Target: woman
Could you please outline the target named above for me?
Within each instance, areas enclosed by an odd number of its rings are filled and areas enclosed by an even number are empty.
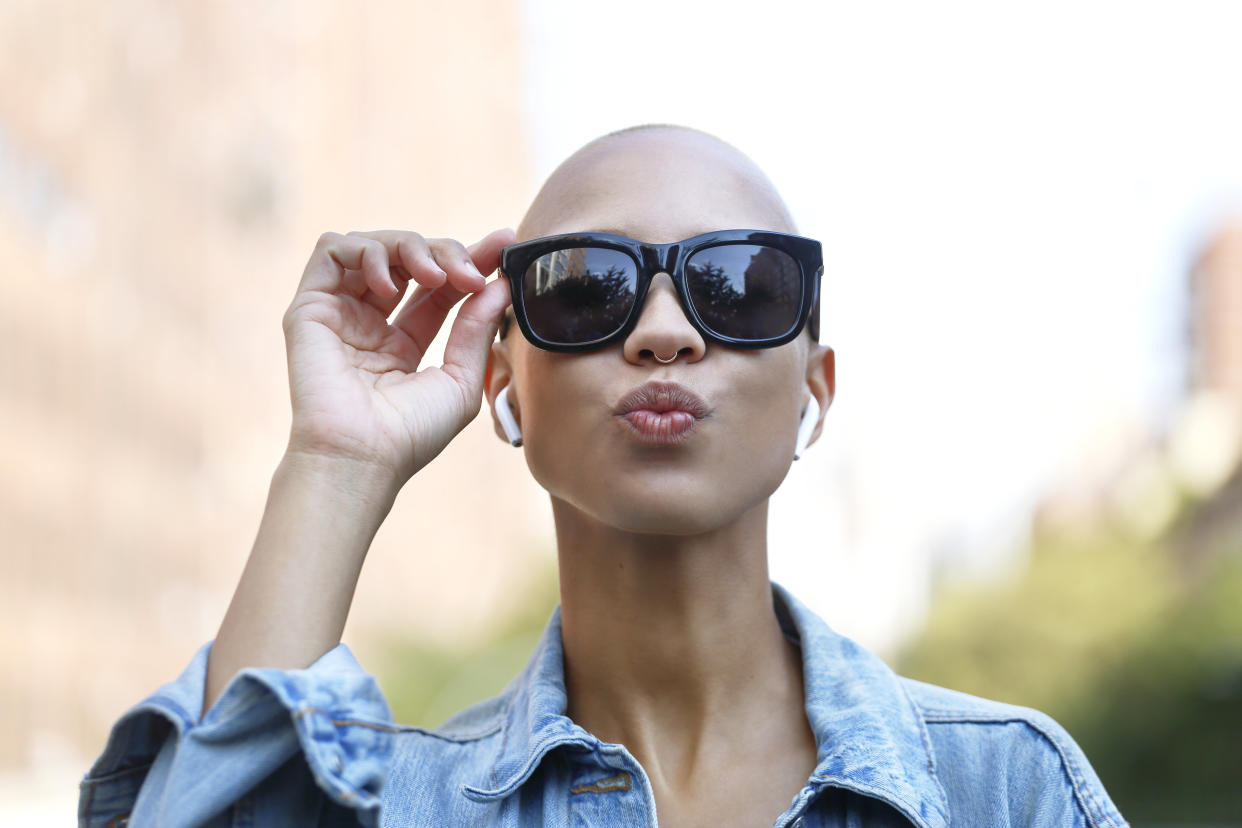
[[[202,648],[185,673],[125,716],[82,786],[82,825],[99,825],[132,809],[132,824],[230,824],[555,825],[656,825],[796,825],[1124,825],[1077,746],[1055,723],[1038,713],[896,678],[880,660],[835,633],[766,574],[766,506],[797,453],[818,434],[836,386],[833,351],[817,342],[820,247],[799,235],[781,198],[751,160],[720,140],[690,129],[657,124],[614,133],[581,148],[548,178],[518,229],[493,232],[472,246],[396,231],[322,236],[285,317],[294,422],[250,559],[216,639]],[[557,532],[561,601],[526,669],[500,696],[462,711],[435,731],[395,725],[383,696],[339,641],[366,549],[401,487],[477,414],[486,395],[501,439],[522,446],[532,474],[550,494]],[[464,297],[439,367],[415,368],[452,306]],[[415,294],[390,325],[385,321],[412,282]],[[484,279],[501,265],[506,278]]]

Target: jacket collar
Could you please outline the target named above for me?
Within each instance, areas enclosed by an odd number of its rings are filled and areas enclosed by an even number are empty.
[[[464,785],[461,792],[476,802],[490,802],[505,798],[530,777],[548,750],[565,745],[580,745],[589,750],[598,747],[602,742],[564,715],[568,707],[564,678],[563,647],[561,633],[561,609],[559,604],[554,610],[542,636],[524,670],[511,682],[502,695],[510,697],[501,714],[503,735],[501,754],[479,786]]]
[[[810,780],[812,785],[844,787],[889,803],[919,826],[942,828],[949,823],[947,797],[936,776],[930,739],[921,713],[907,695],[898,676],[880,658],[835,631],[779,584],[772,583],[776,612],[783,630],[797,638],[802,650],[807,717],[816,737],[818,762]]]
[[[774,606],[782,630],[802,648],[806,715],[817,742],[817,765],[808,783],[816,788],[839,786],[891,804],[921,828],[944,828],[948,823],[948,807],[944,791],[936,777],[930,740],[921,715],[905,692],[900,680],[881,659],[836,632],[779,584],[771,583]],[[480,786],[464,786],[463,794],[480,803],[503,799],[528,779],[551,748],[575,744],[589,750],[598,748],[602,742],[566,717],[567,699],[564,681],[560,609],[557,605],[524,671],[507,688],[501,753]]]

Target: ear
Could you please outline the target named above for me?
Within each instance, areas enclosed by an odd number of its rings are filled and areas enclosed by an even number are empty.
[[[512,383],[513,375],[511,356],[504,342],[498,341],[492,344],[485,369],[484,386],[492,416],[494,429],[497,436],[508,445],[509,441],[496,413],[495,401],[501,390]],[[518,400],[517,387],[509,391],[508,402],[516,421],[521,424],[520,406]]]
[[[818,404],[820,411],[819,418],[808,444],[813,445],[820,435],[824,418],[835,396],[835,354],[832,348],[825,345],[815,344],[809,349],[807,361],[806,381],[808,389]]]

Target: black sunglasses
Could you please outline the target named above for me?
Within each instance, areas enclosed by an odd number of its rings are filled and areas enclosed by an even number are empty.
[[[668,244],[647,244],[620,235],[584,232],[537,238],[503,248],[499,271],[509,279],[514,316],[523,334],[533,345],[549,351],[572,352],[602,348],[625,337],[635,327],[652,278],[659,272],[669,273],[688,320],[709,342],[740,348],[768,348],[792,341],[805,325],[812,339],[819,341],[819,283],[823,268],[820,242],[809,238],[778,232],[740,229],[711,232]]]

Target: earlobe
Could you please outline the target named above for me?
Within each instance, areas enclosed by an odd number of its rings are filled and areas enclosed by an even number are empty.
[[[806,379],[810,394],[799,425],[795,450],[795,459],[799,459],[806,449],[818,436],[823,417],[835,397],[835,354],[832,347],[817,345],[809,358]]]
[[[825,383],[826,397],[824,405],[825,411],[832,402],[835,397],[835,351],[830,347],[824,346],[825,350],[823,361],[823,369],[821,373]]]

